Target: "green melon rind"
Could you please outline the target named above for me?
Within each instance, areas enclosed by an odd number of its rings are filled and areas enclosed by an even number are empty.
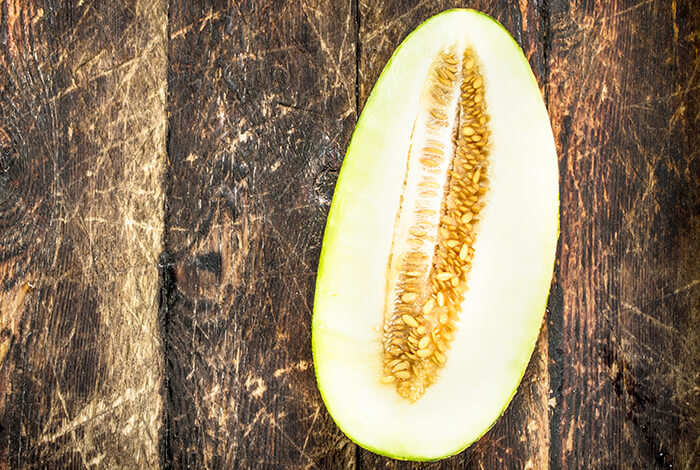
[[[424,461],[439,459],[458,453],[470,445],[489,429],[507,407],[518,387],[512,390],[509,397],[503,404],[499,413],[493,417],[493,421],[474,438],[453,447],[444,449],[440,455],[413,455],[409,453],[398,453],[385,446],[377,446],[355,435],[346,428],[342,420],[336,419],[334,407],[323,386],[323,378],[319,372],[319,365],[324,363],[321,352],[323,345],[323,340],[328,338],[328,332],[323,331],[324,326],[320,312],[326,292],[327,275],[334,266],[326,266],[331,252],[336,249],[337,242],[342,236],[342,214],[337,213],[342,204],[340,200],[346,193],[352,194],[354,188],[364,175],[354,167],[344,164],[339,176],[336,192],[330,211],[319,264],[317,283],[317,293],[314,304],[314,316],[312,324],[313,337],[312,342],[315,369],[321,395],[329,410],[339,426],[353,442],[371,451],[394,458]],[[461,10],[449,10],[431,18],[409,35],[391,58],[377,82],[375,90],[382,89],[387,76],[387,71],[391,70],[395,59],[412,39],[422,33],[423,26],[438,20],[444,20],[456,15],[476,15],[497,25],[511,41],[513,46],[520,52],[519,57],[530,68],[518,45],[502,26],[488,16],[478,12]],[[552,270],[550,269],[537,284],[543,291],[538,296],[544,301],[538,308],[541,313],[545,310]],[[361,136],[365,117],[363,112],[348,149],[346,163],[351,160],[358,145],[356,139]],[[374,91],[368,100],[364,111],[373,110]],[[532,87],[539,92],[536,81],[530,70],[529,75]],[[529,359],[538,335],[534,335],[527,354]],[[527,366],[527,360],[518,373],[518,384]],[[551,249],[555,249],[557,236],[554,236]],[[540,315],[536,327],[539,331],[542,315]],[[557,235],[558,234],[558,216],[555,222]],[[551,264],[553,269],[553,254]]]

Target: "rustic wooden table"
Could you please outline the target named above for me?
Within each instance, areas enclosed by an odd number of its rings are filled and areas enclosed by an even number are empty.
[[[514,401],[496,425],[469,450],[439,463],[419,465],[384,459],[357,447],[338,430],[325,410],[314,382],[310,335],[314,281],[324,224],[341,162],[358,114],[387,59],[406,34],[429,16],[456,4],[445,1],[235,1],[147,0],[113,1],[1,0],[0,21],[0,468],[509,468],[671,468],[700,469],[700,5],[694,0],[597,1],[567,0],[463,2],[497,17],[522,45],[540,84],[549,110],[559,154],[561,182],[561,234],[549,308],[536,351]]]

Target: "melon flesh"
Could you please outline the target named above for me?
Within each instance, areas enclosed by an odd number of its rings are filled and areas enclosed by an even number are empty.
[[[345,434],[356,443],[379,454],[410,460],[432,460],[456,454],[480,437],[503,412],[516,390],[531,356],[544,315],[553,269],[558,231],[558,174],[556,153],[548,116],[536,81],[519,46],[498,22],[472,10],[449,10],[430,19],[413,32],[395,52],[372,91],[355,130],[339,176],[325,232],[316,285],[312,331],[314,365],[320,392],[333,419]],[[461,51],[469,46],[478,57],[485,85],[484,100],[490,120],[489,191],[474,247],[475,252],[454,340],[438,379],[415,403],[403,399],[393,386],[380,383],[383,367],[382,327],[387,297],[387,266],[406,177],[406,169],[416,117],[428,71],[438,55],[450,47]]]

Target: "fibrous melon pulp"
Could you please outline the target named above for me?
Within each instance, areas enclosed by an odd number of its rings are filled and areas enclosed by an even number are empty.
[[[340,428],[356,443],[378,453],[402,459],[431,460],[457,453],[481,436],[500,416],[514,394],[530,358],[544,314],[553,267],[558,229],[558,175],[556,154],[548,116],[536,81],[522,52],[510,35],[491,17],[469,10],[452,10],[433,17],[411,34],[396,51],[373,89],[357,125],[340,174],[327,223],[318,274],[313,319],[313,351],[317,381],[328,410]]]

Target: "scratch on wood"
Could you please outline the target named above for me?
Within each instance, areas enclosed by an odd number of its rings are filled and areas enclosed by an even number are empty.
[[[287,367],[278,369],[273,373],[274,377],[278,378],[283,375],[287,374],[293,371],[302,371],[307,370],[310,366],[310,362],[301,360],[297,363]]]
[[[259,377],[255,378],[249,375],[245,383],[246,388],[248,389],[251,397],[256,398],[261,398],[267,389],[267,387],[264,382],[262,378]],[[255,388],[251,390],[254,384]]]
[[[97,399],[86,404],[77,415],[72,418],[69,415],[65,400],[59,389],[57,390],[57,394],[68,422],[62,424],[58,430],[52,433],[43,435],[39,437],[39,442],[42,444],[53,442],[67,434],[75,431],[80,428],[90,425],[95,425],[98,421],[106,419],[112,415],[118,410],[126,406],[133,406],[134,402],[143,399],[142,395],[151,393],[150,389],[152,386],[147,379],[140,389],[136,390],[130,389],[126,389],[123,394],[112,398],[107,402],[101,399]],[[118,430],[125,434],[130,434],[129,427]]]

